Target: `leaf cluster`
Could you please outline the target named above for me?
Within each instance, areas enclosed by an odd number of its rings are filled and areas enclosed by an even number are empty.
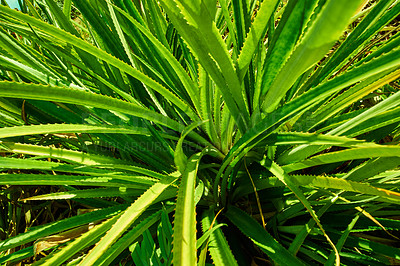
[[[10,9],[3,0],[0,5],[0,263],[21,262],[36,265],[267,265],[386,265],[400,263],[399,238],[400,114],[400,38],[399,25],[400,3],[394,0],[367,1],[323,0],[230,0],[105,0],[24,0],[20,11]]]

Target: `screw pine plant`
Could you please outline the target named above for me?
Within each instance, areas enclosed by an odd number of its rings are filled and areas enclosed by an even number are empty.
[[[20,11],[10,9],[3,0],[0,6],[0,164],[1,174],[0,261],[32,263],[39,265],[171,265],[242,265],[274,263],[280,265],[378,265],[399,263],[399,205],[400,148],[399,144],[400,96],[399,88],[400,66],[399,3],[395,0],[288,0],[243,1],[181,0],[67,0],[57,3],[53,0],[24,0]]]

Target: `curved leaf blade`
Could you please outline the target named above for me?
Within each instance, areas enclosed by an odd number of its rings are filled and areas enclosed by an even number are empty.
[[[171,175],[161,180],[150,188],[142,195],[129,207],[125,211],[113,226],[83,260],[80,265],[95,265],[97,260],[101,257],[105,250],[111,247],[112,245],[135,221],[161,194],[167,188],[178,178]]]
[[[188,161],[184,171],[182,175],[182,179],[179,188],[176,206],[173,232],[173,265],[196,265],[197,257],[196,250],[196,224],[195,201],[195,186],[199,162],[204,153],[204,151],[191,156]]]
[[[289,164],[282,167],[283,170],[287,172],[292,172],[298,170],[303,169],[314,166],[327,164],[331,163],[347,161],[349,160],[364,159],[375,157],[400,157],[400,147],[396,146],[390,146],[388,145],[384,146],[380,146],[376,144],[369,147],[361,147],[343,150],[341,151],[326,153],[312,157],[312,158],[296,163]]]
[[[338,252],[335,246],[323,228],[318,216],[305,196],[299,187],[294,183],[292,181],[289,176],[285,171],[285,170],[280,167],[274,162],[270,160],[264,156],[264,159],[259,163],[272,173],[283,183],[291,190],[304,206],[314,220],[317,224],[326,239],[333,250],[336,256],[335,260],[336,262],[336,266],[340,266],[340,257]]]
[[[216,226],[222,225],[215,222],[208,240],[208,249],[211,255],[213,261],[215,265],[219,266],[220,265],[225,265],[230,266],[239,265],[235,258],[221,229],[220,228],[216,229]],[[204,212],[202,222],[202,226],[203,232],[207,234],[210,230],[212,223],[213,216],[211,210]]]
[[[257,15],[254,21],[251,25],[251,27],[239,56],[237,63],[238,66],[237,71],[240,78],[242,78],[247,70],[248,66],[249,66],[255,51],[258,46],[258,44],[267,30],[270,17],[275,10],[278,0],[274,0],[272,1],[263,1],[257,13]]]

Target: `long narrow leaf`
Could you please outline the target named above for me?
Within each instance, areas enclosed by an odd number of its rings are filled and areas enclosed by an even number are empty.
[[[111,246],[137,218],[147,209],[161,193],[171,185],[177,178],[173,176],[168,176],[159,182],[155,184],[135,201],[121,216],[107,233],[90,252],[83,260],[80,265],[94,265],[101,256],[104,250],[111,247]]]
[[[195,194],[195,188],[197,173],[199,162],[204,153],[200,152],[190,157],[183,173],[178,194],[174,220],[173,251],[173,265],[196,265],[197,258],[196,251],[196,223],[195,202],[194,198]]]

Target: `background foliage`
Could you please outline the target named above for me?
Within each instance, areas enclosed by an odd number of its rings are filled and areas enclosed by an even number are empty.
[[[298,0],[230,1],[194,0],[112,0],[103,1],[91,0],[21,0],[21,11],[13,10],[2,0],[0,7],[0,187],[0,262],[45,265],[196,265],[268,265],[272,264],[289,265],[384,265],[400,263],[399,234],[400,97],[399,86],[400,66],[399,3],[395,0]]]

